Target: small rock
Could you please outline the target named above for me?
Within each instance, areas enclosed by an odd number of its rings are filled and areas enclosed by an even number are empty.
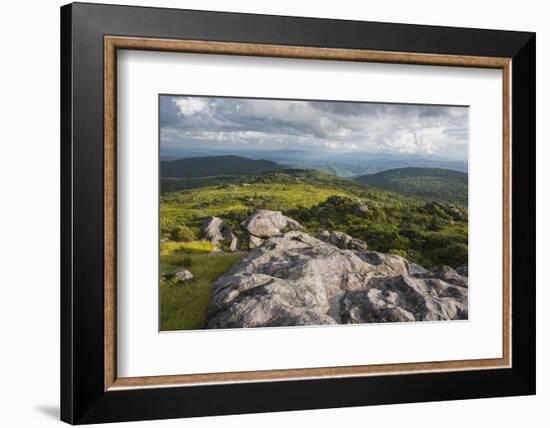
[[[362,202],[356,207],[353,213],[354,216],[360,217],[364,217],[368,214],[369,210],[368,204],[366,202]]]
[[[316,237],[319,239],[336,246],[341,249],[346,249],[360,251],[366,251],[368,247],[367,243],[361,240],[352,237],[342,232],[336,231],[329,232],[325,231]]]
[[[172,280],[176,279],[176,286],[179,286],[192,283],[195,279],[193,274],[189,271],[189,270],[185,269],[184,270],[172,273],[168,273],[163,276],[165,280]]]

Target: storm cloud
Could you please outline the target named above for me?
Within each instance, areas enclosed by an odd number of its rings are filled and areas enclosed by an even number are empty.
[[[162,95],[160,99],[160,123],[161,147],[231,149],[253,148],[262,149],[295,149],[397,153],[440,156],[455,159],[467,159],[468,131],[468,107],[347,102],[284,100],[215,97],[175,96]]]

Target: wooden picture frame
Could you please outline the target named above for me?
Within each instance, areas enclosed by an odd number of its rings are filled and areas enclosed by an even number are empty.
[[[535,90],[535,35],[529,33],[360,22],[86,4],[70,4],[61,9],[62,94],[62,284],[61,319],[62,337],[62,420],[73,424],[377,404],[530,394],[535,393],[535,268],[534,264]],[[396,364],[122,378],[116,375],[116,49],[374,62],[502,69],[503,80],[503,294],[503,358]]]

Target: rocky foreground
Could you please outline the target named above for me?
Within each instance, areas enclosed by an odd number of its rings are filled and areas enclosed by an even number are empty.
[[[234,328],[394,322],[468,319],[468,288],[467,267],[455,269],[444,267],[430,271],[399,256],[368,251],[366,243],[339,232],[325,232],[317,238],[297,230],[292,230],[285,233],[284,229],[298,228],[299,224],[290,219],[270,219],[267,212],[263,211],[242,224],[253,237],[258,237],[257,247],[213,283],[213,297],[208,309],[205,328]],[[254,228],[254,222],[276,227]]]

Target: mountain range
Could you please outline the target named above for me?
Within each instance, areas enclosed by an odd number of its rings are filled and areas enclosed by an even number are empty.
[[[267,150],[249,149],[233,150],[229,152],[217,149],[203,149],[199,148],[186,150],[164,147],[161,152],[161,161],[167,161],[185,158],[212,157],[234,155],[255,160],[268,160],[295,168],[315,169],[342,177],[351,177],[374,173],[389,169],[409,167],[432,168],[441,168],[467,172],[468,164],[466,160],[447,159],[436,156],[388,153],[374,153],[357,151],[353,152],[335,152],[327,150],[310,151],[306,150]]]

